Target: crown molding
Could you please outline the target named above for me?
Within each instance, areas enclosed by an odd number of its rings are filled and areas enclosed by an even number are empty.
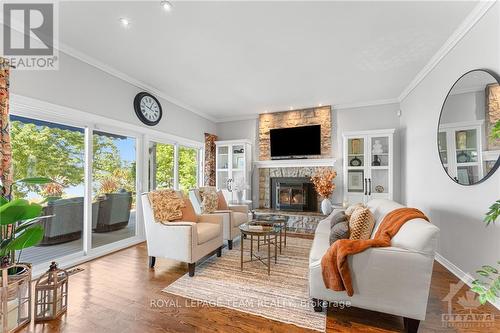
[[[94,67],[128,83],[136,87],[144,90],[167,101],[202,117],[213,122],[217,122],[216,118],[196,109],[191,106],[180,101],[168,95],[162,91],[142,81],[128,75],[123,72],[118,70],[115,68],[103,63],[98,60],[59,41],[59,51]]]
[[[331,109],[335,110],[339,110],[357,108],[369,107],[382,105],[397,104],[400,102],[396,97],[391,99],[385,99],[377,100],[362,102],[350,103],[331,105]],[[246,114],[248,115],[225,117],[227,118],[217,118],[216,121],[218,123],[223,123],[235,121],[250,120],[258,119],[259,114]],[[284,110],[272,112],[267,112],[270,114],[278,112],[294,111],[298,111],[309,108],[313,108],[316,106],[308,106],[310,107],[298,108],[291,110]],[[327,104],[323,106],[328,106]]]
[[[475,25],[488,11],[496,2],[496,0],[481,0],[478,5],[476,5],[472,11],[435,54],[402,92],[398,98],[399,102],[403,101],[443,59]]]
[[[359,108],[375,106],[381,105],[396,104],[400,101],[396,98],[392,98],[390,99],[384,99],[369,101],[363,102],[349,103],[332,105],[332,108],[337,110],[346,109]]]

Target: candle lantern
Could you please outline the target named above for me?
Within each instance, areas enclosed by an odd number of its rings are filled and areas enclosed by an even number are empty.
[[[17,331],[26,325],[31,321],[31,269],[30,265],[24,264],[19,264],[9,265],[7,259],[1,263],[0,294],[1,299],[0,318],[0,333],[9,333]]]
[[[58,263],[52,262],[48,271],[38,278],[35,285],[35,322],[45,321],[54,319],[66,312],[68,301],[68,274],[66,270],[58,269],[57,264]]]

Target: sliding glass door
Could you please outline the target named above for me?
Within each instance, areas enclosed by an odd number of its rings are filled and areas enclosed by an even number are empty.
[[[84,157],[85,137],[83,128],[76,127],[24,117],[11,116],[11,133],[14,179],[18,180],[29,177],[43,176],[53,179],[54,183],[41,186],[37,185],[24,185],[20,183],[13,187],[13,197],[23,199],[41,204],[43,208],[42,214],[54,216],[40,223],[44,228],[44,236],[42,242],[37,246],[26,249],[18,254],[20,261],[36,264],[45,263],[63,256],[74,254],[83,250],[82,234],[84,222]]]
[[[98,247],[132,237],[136,235],[136,138],[100,131],[93,131],[92,186],[92,248]]]

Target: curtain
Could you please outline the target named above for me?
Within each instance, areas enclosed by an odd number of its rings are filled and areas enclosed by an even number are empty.
[[[2,185],[1,194],[5,196],[10,196],[10,189],[12,182],[12,154],[9,130],[9,83],[10,67],[6,59],[0,57],[0,181]]]
[[[216,186],[216,148],[215,141],[217,140],[217,136],[213,134],[205,133],[205,150],[204,173],[204,186]]]

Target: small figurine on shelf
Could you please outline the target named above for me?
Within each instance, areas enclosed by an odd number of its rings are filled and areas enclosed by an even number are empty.
[[[372,166],[379,166],[381,165],[381,161],[378,155],[382,154],[383,152],[383,147],[380,141],[381,140],[375,140],[375,142],[372,149],[372,152],[374,156],[374,159],[372,163]]]

